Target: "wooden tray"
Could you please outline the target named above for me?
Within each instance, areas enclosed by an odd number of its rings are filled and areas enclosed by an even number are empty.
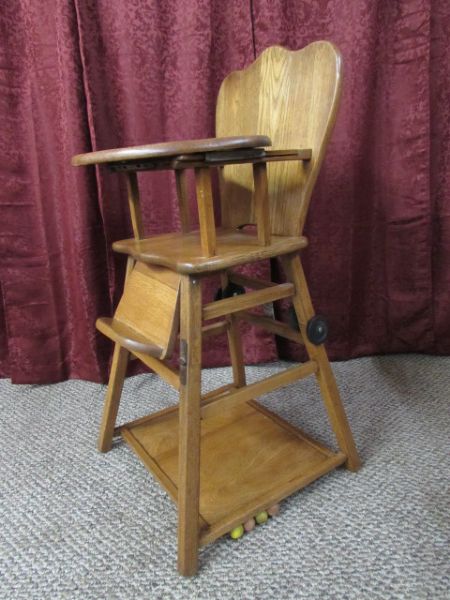
[[[200,513],[200,543],[205,545],[262,510],[267,508],[345,462],[346,458],[343,453],[334,453],[253,400],[222,413],[202,420],[201,437]],[[178,408],[173,407],[120,427],[119,432],[176,503],[177,497],[178,455]]]

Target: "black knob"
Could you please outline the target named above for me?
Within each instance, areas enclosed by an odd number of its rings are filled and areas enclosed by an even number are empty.
[[[319,345],[325,342],[328,336],[328,330],[329,332],[328,324],[325,318],[319,315],[315,315],[308,321],[306,330],[309,341],[315,345]]]

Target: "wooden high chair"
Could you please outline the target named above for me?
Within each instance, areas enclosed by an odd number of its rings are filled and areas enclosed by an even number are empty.
[[[360,462],[323,343],[326,337],[326,322],[315,315],[299,256],[308,243],[302,232],[311,195],[336,116],[341,86],[341,57],[333,44],[321,41],[293,53],[277,46],[268,49],[247,69],[229,74],[221,86],[217,105],[215,138],[100,151],[73,157],[73,165],[104,165],[126,176],[134,239],[116,242],[112,248],[129,256],[124,292],[113,318],[99,318],[96,327],[116,343],[99,439],[99,451],[108,452],[114,436],[122,436],[178,505],[178,569],[185,576],[197,572],[199,545],[205,545],[343,463],[352,472],[358,469]],[[310,375],[315,375],[340,451],[331,451],[256,402],[256,397]],[[247,386],[238,325],[241,319],[304,345],[310,360]],[[134,355],[179,391],[179,405],[117,427],[115,423],[129,355]],[[145,238],[140,214],[137,171],[170,169],[175,172],[183,231]],[[207,394],[201,395],[201,363],[202,337],[228,332],[233,382]],[[279,256],[288,282],[277,284],[237,274],[233,269],[240,265]],[[300,329],[250,311],[254,307],[291,297]],[[186,186],[186,170],[194,168],[200,231],[190,231]],[[221,298],[202,305],[201,283],[211,273],[221,273]],[[212,168],[219,170],[222,226],[215,227],[210,177]],[[179,370],[167,362],[179,337]]]

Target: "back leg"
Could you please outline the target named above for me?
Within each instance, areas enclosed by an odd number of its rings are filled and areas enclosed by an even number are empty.
[[[306,349],[310,359],[316,361],[319,368],[316,375],[326,409],[340,448],[347,456],[346,467],[352,471],[357,471],[361,465],[360,460],[332,370],[323,344],[317,345],[311,343],[308,339],[306,331],[306,326],[310,318],[315,315],[306,281],[299,256],[295,254],[282,258],[283,264],[288,280],[295,285],[295,294],[293,298],[293,303]]]

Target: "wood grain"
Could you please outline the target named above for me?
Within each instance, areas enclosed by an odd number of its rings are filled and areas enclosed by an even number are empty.
[[[146,341],[149,346],[159,347],[162,351],[159,355],[150,351],[149,354],[163,358],[171,354],[178,330],[179,316],[179,286],[180,276],[167,269],[156,266],[146,265],[138,263],[127,278],[123,295],[114,314],[115,329],[118,330],[121,324],[124,330],[122,334],[130,338],[133,334],[133,330],[139,334],[139,338],[134,337],[140,345],[128,346],[131,350],[146,353],[145,349],[142,345]],[[102,320],[99,325],[104,325],[106,320]]]
[[[301,235],[312,190],[318,174],[335,120],[341,89],[341,56],[334,45],[324,40],[310,44],[302,50],[292,52],[280,47],[267,48],[246,70],[232,72],[223,82],[219,94],[216,112],[216,132],[218,136],[255,133],[263,133],[271,138],[273,150],[292,148],[311,148],[312,156],[310,162],[277,162],[268,165],[270,212],[270,225],[272,234]],[[252,167],[243,165],[224,166],[222,188],[222,224],[227,227],[237,226],[243,223],[255,223],[255,213],[252,201],[253,187]]]
[[[132,352],[136,352],[152,356],[156,358],[161,358],[165,352],[164,348],[150,341],[148,335],[144,335],[141,330],[136,329],[129,326],[120,320],[112,318],[103,317],[96,320],[96,328],[107,337],[121,346]]]
[[[201,435],[200,494],[200,514],[207,527],[200,531],[200,543],[205,545],[258,512],[265,509],[343,463],[346,455],[339,453],[334,453],[252,400],[202,420]],[[156,473],[157,478],[168,480],[175,486],[179,485],[179,465],[178,416],[176,407],[167,411],[163,411],[136,425],[126,425],[129,434],[126,441],[133,447],[137,444],[152,459],[143,462],[153,473],[152,460],[164,474]],[[175,495],[173,488],[168,492]]]
[[[250,292],[244,294],[205,304],[203,308],[203,319],[207,320],[230,314],[277,300],[289,297],[293,294],[294,290],[293,285],[289,283],[284,283],[268,288]]]
[[[179,444],[177,456],[178,506],[178,568],[180,573],[186,576],[195,574],[198,567],[199,525],[200,456],[200,412],[201,390],[201,289],[199,280],[189,276],[183,276],[181,283],[181,316],[180,339],[180,383],[181,381],[179,408]],[[170,474],[172,480],[175,474]]]
[[[208,273],[227,269],[239,265],[294,252],[305,248],[308,243],[306,237],[290,236],[272,236],[271,245],[261,247],[255,234],[243,231],[221,229],[216,229],[216,255],[212,257],[205,257],[201,245],[199,232],[192,232],[188,234],[174,233],[164,234],[139,241],[131,239],[118,241],[113,244],[113,249],[118,252],[127,254],[140,261],[146,263],[164,266],[181,274]]]
[[[211,182],[211,174],[208,168],[195,169],[196,191],[199,219],[201,247],[203,257],[213,257],[216,252],[216,232],[214,216],[214,209]]]

